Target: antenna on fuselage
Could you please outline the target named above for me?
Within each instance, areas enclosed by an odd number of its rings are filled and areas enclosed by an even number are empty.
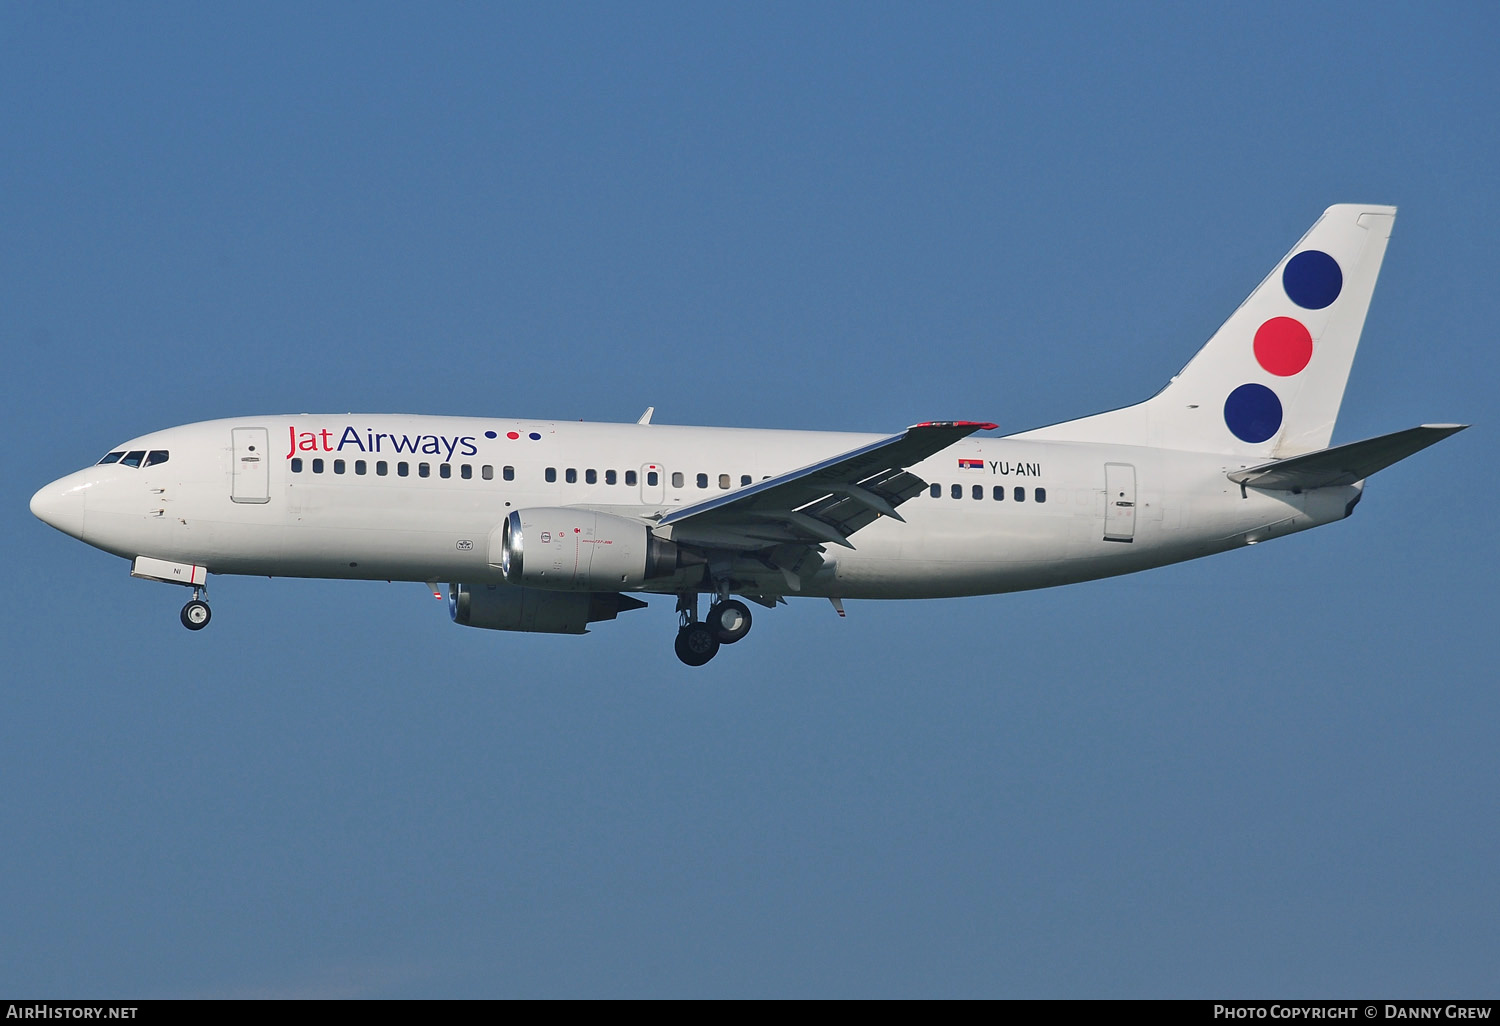
[[[654,412],[654,406],[648,406],[636,423],[640,425],[649,425]]]

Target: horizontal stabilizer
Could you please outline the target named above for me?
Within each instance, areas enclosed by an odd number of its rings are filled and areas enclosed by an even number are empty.
[[[1467,427],[1467,425],[1424,425],[1386,435],[1334,447],[1250,468],[1230,471],[1227,476],[1237,483],[1255,488],[1285,491],[1304,491],[1318,488],[1353,484]]]

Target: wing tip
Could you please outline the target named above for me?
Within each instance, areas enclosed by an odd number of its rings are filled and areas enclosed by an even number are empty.
[[[923,422],[912,426],[912,428],[944,428],[967,427],[976,430],[998,430],[998,424],[989,422],[967,421],[959,421],[935,421]]]

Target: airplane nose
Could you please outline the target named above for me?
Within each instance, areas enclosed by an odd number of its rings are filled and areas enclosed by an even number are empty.
[[[43,487],[34,494],[30,502],[31,512],[42,521],[66,534],[81,539],[83,534],[85,503],[85,486],[74,480],[66,478]]]

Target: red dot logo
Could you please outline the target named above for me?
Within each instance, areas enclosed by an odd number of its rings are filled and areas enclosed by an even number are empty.
[[[1289,376],[1297,374],[1307,366],[1312,354],[1313,344],[1309,331],[1301,322],[1289,317],[1274,317],[1262,324],[1255,334],[1253,348],[1257,360],[1268,373],[1280,376]]]
[[[511,440],[515,440],[519,438],[519,432],[511,431],[507,433],[507,438]]]

